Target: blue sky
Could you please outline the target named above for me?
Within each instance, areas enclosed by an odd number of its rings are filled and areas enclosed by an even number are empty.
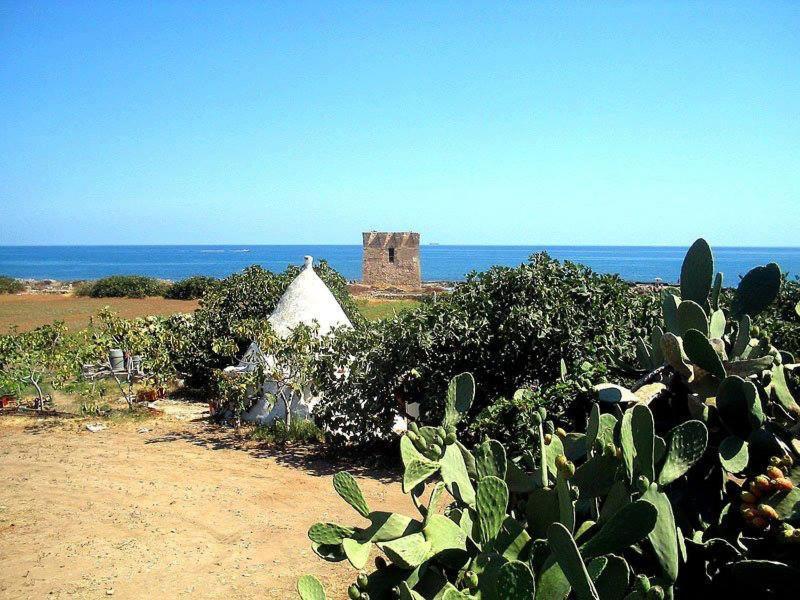
[[[701,234],[717,245],[800,245],[800,3],[678,2],[549,3],[393,2],[61,3],[0,0],[0,244],[279,243],[359,243],[362,229],[419,230],[427,242],[486,244],[687,244]]]

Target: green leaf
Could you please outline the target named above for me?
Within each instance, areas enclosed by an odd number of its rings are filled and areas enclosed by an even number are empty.
[[[772,369],[771,374],[771,396],[776,401],[788,412],[796,417],[800,415],[800,407],[794,399],[789,389],[785,375],[785,367],[781,364],[775,364]]]
[[[721,380],[725,378],[726,373],[721,360],[708,339],[703,333],[695,329],[689,329],[684,336],[683,343],[685,351],[689,359],[702,369]]]
[[[689,420],[676,426],[669,432],[665,459],[658,478],[659,485],[664,486],[674,481],[686,473],[692,465],[702,457],[707,446],[708,438],[708,430],[702,422],[697,420]]]
[[[690,300],[702,305],[706,304],[712,284],[712,279],[714,272],[714,263],[713,256],[710,246],[703,238],[699,238],[692,245],[687,252],[682,265],[680,279],[681,297],[683,301]]]
[[[491,475],[495,476],[501,479],[505,479],[507,468],[507,462],[505,449],[501,443],[495,440],[488,439],[477,446],[474,453],[478,477],[481,478]]]
[[[422,524],[402,514],[379,511],[371,512],[367,517],[371,522],[370,526],[365,529],[357,531],[354,537],[360,541],[366,541],[379,542],[392,540],[421,530]]]
[[[721,272],[717,272],[714,281],[711,292],[710,304],[711,308],[715,311],[719,309],[719,300],[723,284],[723,275]]]
[[[475,393],[475,383],[472,374],[468,373],[461,373],[453,378],[450,382],[446,395],[444,425],[455,425],[469,410],[473,401]]]
[[[469,478],[463,456],[456,444],[446,446],[444,455],[440,460],[441,476],[448,490],[454,498],[459,499],[466,504],[473,507],[475,503],[475,491]]]
[[[724,311],[720,309],[716,309],[710,314],[709,337],[714,338],[721,339],[724,335],[727,322]]]
[[[533,575],[529,567],[524,563],[520,561],[509,561],[500,567],[497,579],[496,596],[497,600],[511,600],[530,599],[534,597],[535,593],[535,585]]]
[[[348,560],[354,568],[359,570],[363,569],[369,557],[370,551],[372,546],[371,542],[360,543],[354,539],[346,538],[342,542],[342,547]]]
[[[408,464],[405,468],[402,488],[404,493],[409,493],[415,486],[424,481],[437,471],[440,468],[438,463],[427,460],[422,461],[418,460],[414,460]]]
[[[659,564],[664,578],[671,584],[675,582],[678,576],[679,562],[678,540],[675,521],[670,501],[665,494],[659,491],[657,484],[653,483],[646,492],[642,495],[642,499],[648,501],[656,508],[658,515],[655,526],[648,536],[650,542]]]
[[[678,308],[678,318],[681,336],[685,336],[688,330],[693,329],[700,331],[703,335],[708,336],[709,332],[709,325],[708,318],[703,308],[698,304],[690,300],[683,300]]]
[[[354,532],[352,528],[340,526],[334,523],[317,523],[312,525],[308,532],[308,537],[314,542],[321,544],[335,545],[341,543],[343,539],[352,536]]]
[[[333,482],[334,488],[340,497],[364,517],[368,517],[370,512],[359,486],[354,477],[346,471],[342,471],[333,476]]]
[[[508,489],[504,481],[494,476],[486,476],[479,481],[476,502],[481,543],[486,543],[494,539],[498,534],[505,518],[507,509],[509,496]]]
[[[415,533],[394,540],[378,543],[379,547],[393,563],[403,568],[412,569],[418,566],[427,559],[430,554],[431,544],[422,533]]]
[[[724,469],[731,473],[740,473],[745,470],[749,461],[749,452],[748,443],[744,440],[734,435],[731,435],[722,440],[719,446],[719,453],[720,461]]]
[[[680,301],[675,295],[668,290],[664,290],[662,293],[662,311],[663,319],[667,332],[677,335],[679,334],[680,330],[678,319],[678,309]]]
[[[450,518],[437,514],[433,514],[425,525],[422,532],[431,544],[431,556],[446,552],[462,552],[466,551],[466,542],[467,536],[457,523],[453,522]]]
[[[311,575],[304,575],[298,580],[297,587],[301,600],[326,600],[326,595],[323,587],[317,578]]]
[[[781,272],[779,266],[775,263],[771,263],[765,266],[760,266],[753,269],[744,276],[739,283],[732,306],[734,314],[738,316],[747,314],[752,317],[758,314],[773,302],[779,293],[781,285]]]
[[[658,515],[657,511],[653,504],[644,500],[636,500],[616,512],[600,529],[597,533],[581,546],[581,554],[587,558],[622,551],[645,538],[652,531],[655,526]]]
[[[751,332],[751,317],[745,313],[739,321],[737,335],[733,346],[731,358],[740,357],[746,349],[751,339],[750,330]]]
[[[723,380],[717,391],[716,404],[719,416],[723,423],[730,432],[743,439],[747,438],[752,430],[761,426],[764,420],[764,416],[757,390],[754,384],[737,376],[729,376]]]
[[[547,534],[548,542],[562,571],[569,582],[578,600],[599,600],[599,596],[575,542],[572,536],[565,526],[557,522],[550,525]]]

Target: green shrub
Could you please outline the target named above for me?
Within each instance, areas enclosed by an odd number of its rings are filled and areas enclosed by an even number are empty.
[[[472,411],[477,414],[497,398],[510,397],[520,388],[543,388],[556,383],[560,379],[562,359],[572,374],[578,372],[582,363],[589,361],[592,373],[617,377],[627,373],[625,363],[634,361],[634,339],[648,331],[658,316],[658,297],[633,287],[616,276],[595,274],[589,268],[567,262],[561,263],[539,253],[517,268],[495,267],[481,274],[473,273],[450,294],[400,314],[333,337],[320,354],[318,378],[324,397],[317,409],[317,420],[328,430],[344,433],[328,437],[336,441],[348,436],[351,442],[366,444],[391,439],[391,426],[403,402],[420,402],[425,420],[437,421],[441,416],[441,399],[450,379],[459,372],[471,371],[482,383]],[[337,369],[347,365],[348,377],[339,377]]]
[[[251,435],[252,439],[275,445],[320,443],[324,442],[324,434],[312,421],[304,419],[293,419],[288,427],[284,421],[280,420],[274,422],[268,425],[261,425],[255,428]]]
[[[183,325],[182,334],[171,352],[177,368],[187,379],[190,384],[196,387],[209,387],[215,380],[214,371],[234,363],[259,332],[260,324],[270,316],[284,291],[300,271],[299,267],[289,267],[283,273],[275,274],[254,264],[241,272],[226,277],[210,288],[200,301],[200,306]],[[314,269],[329,288],[353,324],[357,326],[364,320],[347,289],[347,281],[323,260]]]
[[[202,298],[206,291],[213,286],[217,284],[218,280],[212,277],[206,276],[192,276],[171,284],[163,296],[169,299],[190,300]]]
[[[0,275],[0,294],[15,294],[24,291],[24,285],[18,280],[14,278]]]
[[[85,286],[81,286],[76,293],[80,295],[85,295],[96,298],[113,297],[142,298],[153,296],[163,296],[168,288],[168,283],[151,277],[135,275],[114,275],[97,280]]]
[[[507,599],[562,598],[588,599],[731,597],[785,598],[794,594],[800,570],[800,471],[795,465],[800,455],[800,404],[787,381],[800,367],[783,363],[783,355],[751,325],[780,293],[780,268],[772,264],[752,270],[738,285],[729,308],[720,303],[721,275],[713,279],[713,256],[705,240],[697,240],[684,260],[681,289],[663,290],[661,322],[636,342],[641,377],[629,388],[608,383],[590,386],[595,397],[585,427],[561,429],[528,387],[511,396],[531,417],[516,450],[488,438],[470,450],[458,440],[458,424],[470,415],[477,384],[468,372],[454,377],[444,392],[436,426],[411,424],[399,444],[404,468],[402,486],[421,515],[417,518],[371,509],[353,476],[343,471],[332,478],[335,491],[369,524],[352,526],[318,522],[308,530],[314,552],[327,561],[345,561],[361,571],[375,551],[375,571],[359,573],[347,594],[355,600]],[[303,576],[297,588],[303,600],[324,600],[326,594],[316,577]],[[562,365],[560,382],[568,384],[569,371]],[[583,374],[574,380],[585,388]]]
[[[769,337],[774,345],[789,353],[794,361],[800,360],[800,315],[797,310],[800,299],[800,278],[793,280],[785,280],[782,286],[781,291],[775,303],[769,307],[755,319],[755,325],[760,327],[765,335]]]

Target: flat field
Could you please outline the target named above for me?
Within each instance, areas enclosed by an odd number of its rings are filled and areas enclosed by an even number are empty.
[[[58,320],[63,320],[72,330],[87,327],[90,316],[95,315],[105,306],[109,306],[122,317],[128,318],[141,316],[171,314],[179,312],[191,312],[198,306],[197,301],[171,300],[155,297],[141,299],[119,298],[92,298],[50,294],[22,294],[18,295],[4,294],[0,296],[0,333],[5,333],[11,325],[17,325],[22,332]]]
[[[357,478],[369,505],[377,509],[417,514],[392,472],[367,468],[358,463],[332,462],[301,448],[278,449],[262,446],[229,429],[222,429],[179,411],[147,420],[107,422],[108,429],[92,433],[85,428],[92,420],[0,416],[0,474],[0,598],[193,598],[234,600],[241,598],[294,598],[297,577],[310,572],[322,579],[330,598],[343,598],[356,573],[347,563],[325,563],[314,554],[306,531],[317,520],[364,526],[366,522],[334,493],[331,476],[339,470],[350,470]],[[195,404],[192,410],[202,412],[204,405]]]
[[[119,298],[91,298],[62,295],[28,294],[13,295],[4,293],[0,298],[0,333],[5,333],[10,326],[17,325],[22,332],[61,319],[72,329],[80,329],[87,326],[91,316],[96,314],[105,306],[109,306],[122,317],[127,318],[151,315],[163,315],[181,312],[191,312],[197,308],[199,301],[173,300],[155,297],[141,299]],[[374,320],[392,316],[396,313],[418,306],[418,301],[406,299],[388,299],[356,298],[358,308],[367,319]]]

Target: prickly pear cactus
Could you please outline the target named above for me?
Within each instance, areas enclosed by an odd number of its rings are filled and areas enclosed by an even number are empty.
[[[744,276],[729,307],[721,274],[713,275],[713,255],[705,240],[696,241],[682,266],[680,291],[669,287],[662,294],[663,325],[637,341],[640,369],[637,383],[629,389],[606,382],[595,388],[597,401],[589,410],[585,431],[571,432],[542,406],[531,418],[532,427],[519,451],[511,453],[495,440],[484,440],[471,451],[458,441],[457,428],[470,408],[476,385],[470,374],[462,374],[451,380],[440,427],[411,425],[400,441],[403,492],[409,493],[420,517],[370,510],[354,478],[343,472],[334,476],[335,491],[360,515],[358,524],[317,523],[308,530],[315,552],[326,561],[347,561],[360,571],[375,554],[375,571],[359,574],[346,593],[353,600],[525,600],[692,598],[702,594],[737,596],[758,575],[758,595],[768,598],[790,597],[800,569],[800,473],[793,465],[800,452],[800,407],[787,382],[784,358],[753,326],[751,317],[773,300],[780,286],[780,270],[770,264]],[[318,600],[325,597],[321,584],[309,576],[297,583],[301,599]]]

